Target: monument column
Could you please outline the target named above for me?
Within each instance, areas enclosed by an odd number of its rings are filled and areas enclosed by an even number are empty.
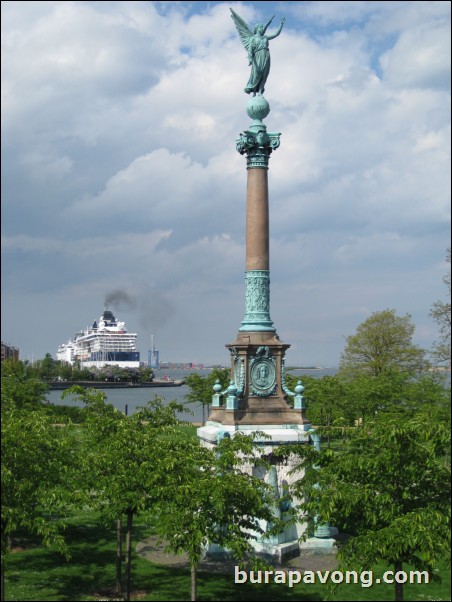
[[[249,99],[246,110],[251,123],[236,139],[236,149],[247,159],[245,314],[234,342],[226,345],[231,355],[231,383],[224,391],[218,381],[213,390],[211,411],[205,426],[198,429],[198,436],[204,446],[215,448],[223,436],[233,436],[238,432],[249,433],[255,431],[265,434],[258,442],[260,453],[272,462],[271,469],[262,474],[262,478],[273,485],[276,493],[288,490],[297,476],[293,471],[296,461],[292,456],[281,462],[273,454],[275,446],[310,444],[309,431],[311,427],[305,416],[304,389],[300,381],[292,392],[285,384],[285,352],[290,346],[280,340],[270,316],[269,198],[268,171],[270,154],[280,146],[280,133],[268,132],[263,120],[269,115],[270,107],[263,94],[270,66],[269,41],[279,35],[285,19],[273,36],[266,36],[265,32],[271,21],[265,25],[257,25],[253,32],[241,18],[231,9],[232,16],[248,54],[251,75],[244,92],[254,95]],[[279,560],[299,553],[299,538],[307,525],[299,523],[293,526],[288,522],[287,527],[275,538],[255,540],[254,548],[268,557]],[[250,472],[261,471],[257,466],[249,466]],[[281,513],[287,512],[289,508],[281,507]]]
[[[269,104],[263,96],[257,96],[250,99],[247,106],[247,114],[253,121],[249,128],[240,134],[236,142],[237,150],[243,155],[247,155],[247,189],[246,212],[246,268],[245,291],[245,316],[240,328],[241,332],[276,332],[270,316],[270,278],[269,247],[269,215],[268,168],[269,159],[271,152],[280,146],[280,133],[267,133],[267,129],[262,120],[269,114],[270,110]]]

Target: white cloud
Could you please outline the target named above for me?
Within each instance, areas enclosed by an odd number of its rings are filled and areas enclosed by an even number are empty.
[[[15,307],[40,315],[51,307],[59,344],[101,311],[104,292],[120,286],[168,295],[174,306],[174,319],[164,327],[176,360],[181,329],[207,361],[232,338],[242,319],[246,180],[246,160],[235,151],[235,137],[249,125],[243,88],[249,76],[247,60],[226,3],[66,2],[17,2],[2,4],[2,109],[4,269],[6,338],[26,348],[29,342]],[[435,337],[428,315],[431,302],[443,296],[440,262],[449,243],[450,189],[450,5],[446,2],[294,2],[286,3],[242,3],[234,7],[248,23],[288,16],[282,34],[270,42],[272,66],[265,92],[272,108],[266,122],[270,131],[281,131],[281,146],[269,160],[273,316],[282,338],[293,345],[294,362],[337,364],[344,338],[371,312],[391,306],[418,319],[427,347]],[[70,325],[60,316],[74,303]],[[40,336],[45,338],[52,327],[50,318]],[[203,327],[217,334],[202,338]]]
[[[450,69],[451,65],[449,48],[451,43],[450,22],[426,26],[424,25],[402,33],[393,47],[381,56],[380,60],[385,78],[391,87],[395,88],[428,87],[450,90]]]

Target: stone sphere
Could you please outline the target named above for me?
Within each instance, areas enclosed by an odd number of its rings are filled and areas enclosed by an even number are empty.
[[[295,393],[298,394],[302,394],[304,390],[304,386],[302,384],[300,380],[299,380],[295,388]]]
[[[258,120],[262,121],[266,117],[267,117],[270,111],[270,106],[266,99],[260,95],[256,95],[258,96],[251,97],[247,105],[247,113],[250,118],[254,120]]]
[[[231,379],[230,384],[227,389],[227,391],[229,394],[236,395],[238,391],[237,387],[234,380],[232,380]]]

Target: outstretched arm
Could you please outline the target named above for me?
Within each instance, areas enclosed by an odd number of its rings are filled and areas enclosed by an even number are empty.
[[[271,18],[265,26],[264,29],[264,34],[271,23],[274,18],[274,16],[271,17]]]
[[[284,16],[281,20],[281,23],[277,31],[272,35],[268,35],[267,38],[269,40],[276,38],[281,32],[282,29],[285,22],[285,18]]]

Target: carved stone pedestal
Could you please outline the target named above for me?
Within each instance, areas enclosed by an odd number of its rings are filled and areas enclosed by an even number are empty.
[[[214,449],[224,436],[233,437],[237,432],[244,433],[258,431],[263,435],[255,441],[260,453],[272,466],[268,469],[258,466],[250,465],[244,469],[272,486],[275,493],[275,506],[273,511],[276,516],[284,521],[285,517],[289,515],[290,506],[278,502],[278,498],[284,495],[289,491],[294,480],[300,478],[301,474],[292,474],[298,460],[292,456],[283,461],[273,456],[274,448],[290,444],[305,445],[309,443],[309,434],[307,430],[308,424],[298,424],[290,425],[286,424],[259,426],[248,423],[228,425],[210,420],[212,414],[205,426],[198,429],[198,436],[201,440],[201,444]],[[257,534],[252,544],[257,554],[273,563],[281,563],[291,558],[298,556],[300,552],[299,538],[303,535],[306,525],[302,522],[294,524],[288,522],[286,528],[277,535],[266,539]],[[213,560],[226,558],[230,556],[228,551],[216,546],[210,546],[205,551],[205,556]],[[268,526],[262,522],[261,527],[264,531]],[[298,500],[294,499],[292,503],[296,505]]]

